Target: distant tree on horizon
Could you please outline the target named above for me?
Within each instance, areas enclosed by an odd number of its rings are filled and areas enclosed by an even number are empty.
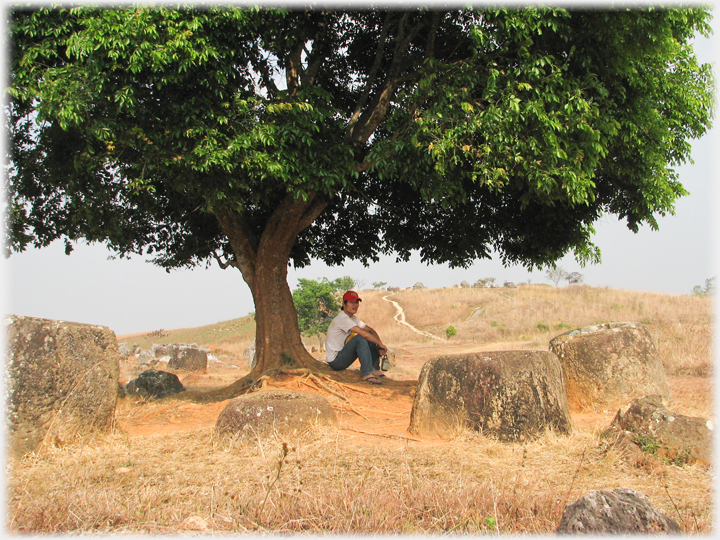
[[[715,277],[712,277],[705,280],[704,286],[695,286],[692,291],[694,295],[705,296],[711,295],[715,294]]]
[[[546,274],[546,278],[552,282],[556,288],[559,284],[559,282],[568,277],[569,273],[560,267],[552,267],[547,270]]]

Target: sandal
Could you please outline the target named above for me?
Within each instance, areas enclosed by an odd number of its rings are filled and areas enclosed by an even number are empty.
[[[373,374],[371,375],[377,378],[382,378],[386,376],[383,372],[375,370],[371,373]]]
[[[369,375],[368,377],[361,379],[364,381],[374,385],[382,385],[383,383],[378,378],[373,375]]]

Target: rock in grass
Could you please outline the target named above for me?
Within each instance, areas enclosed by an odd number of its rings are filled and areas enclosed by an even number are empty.
[[[559,534],[591,534],[595,535],[618,534],[648,534],[652,533],[677,534],[681,532],[679,525],[673,520],[655,509],[645,495],[629,488],[618,488],[612,491],[604,490],[590,492],[565,508],[559,525],[556,531]]]
[[[126,395],[138,395],[155,399],[159,399],[173,395],[184,391],[185,389],[179,379],[175,374],[159,370],[149,369],[140,374],[137,378],[130,381],[124,387]]]
[[[266,438],[276,436],[286,437],[299,435],[317,425],[335,425],[337,420],[334,410],[326,398],[316,394],[283,390],[265,390],[236,397],[228,403],[219,416],[215,428],[216,434],[233,436],[242,439]]]
[[[168,369],[192,371],[204,371],[207,369],[209,349],[192,344],[188,345],[184,344],[173,344],[168,346],[170,358],[168,362]]]
[[[638,447],[644,451],[679,466],[696,463],[706,466],[711,464],[713,445],[713,422],[699,417],[691,417],[673,412],[665,407],[661,396],[653,395],[633,400],[630,404],[619,410],[610,427],[603,433],[603,437],[610,442],[610,446],[622,446],[628,438]]]

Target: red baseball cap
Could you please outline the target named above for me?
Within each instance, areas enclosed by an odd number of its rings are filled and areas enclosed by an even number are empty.
[[[343,301],[349,301],[351,302],[362,301],[362,300],[355,291],[350,290],[346,292],[343,296]]]

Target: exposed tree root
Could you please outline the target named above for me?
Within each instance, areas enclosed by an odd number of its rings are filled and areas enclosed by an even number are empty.
[[[332,383],[342,388],[353,389],[347,385],[334,380],[328,376],[314,371],[308,368],[294,368],[287,366],[283,366],[277,369],[270,370],[261,375],[255,382],[253,386],[252,391],[260,390],[265,388],[270,377],[280,374],[293,375],[299,375],[298,381],[309,385],[308,381],[311,381],[317,389],[324,391],[340,399],[349,410],[367,420],[370,420],[354,407],[349,401],[346,395],[330,387],[327,383]]]
[[[198,403],[208,403],[222,401],[234,398],[247,392],[257,378],[251,373],[239,379],[228,386],[218,389],[207,391],[194,391],[190,390],[174,396],[177,399],[183,399]]]
[[[340,430],[350,431],[367,435],[380,437],[387,438],[397,438],[403,440],[407,440],[419,442],[423,440],[415,438],[402,435],[381,434],[364,431],[346,427],[341,427]]]
[[[260,376],[255,376],[252,372],[226,387],[220,389],[202,393],[189,391],[176,396],[179,398],[202,403],[222,401],[236,397],[247,393],[261,390],[267,387],[271,378],[280,375],[295,375],[299,377],[298,381],[323,392],[333,395],[342,401],[344,407],[366,420],[370,420],[351,404],[343,389],[368,394],[368,392],[333,379],[329,376],[308,368],[284,366],[263,372]],[[330,384],[337,386],[340,390],[333,389]]]

